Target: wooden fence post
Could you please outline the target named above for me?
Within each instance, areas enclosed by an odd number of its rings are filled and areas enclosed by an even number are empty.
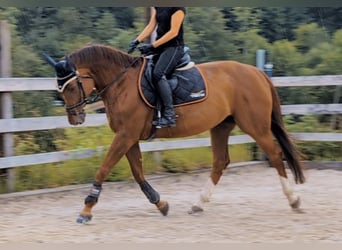
[[[7,21],[1,20],[0,23],[0,77],[10,77],[12,73],[11,70],[11,42],[10,29]],[[11,92],[0,92],[0,119],[8,119],[13,118],[12,97]],[[0,135],[0,154],[5,157],[12,156],[14,155],[14,141],[12,133],[4,133]],[[5,169],[4,173],[6,174],[7,180],[6,187],[7,185],[7,191],[11,192],[14,191],[15,181],[14,169],[10,168],[11,169]]]

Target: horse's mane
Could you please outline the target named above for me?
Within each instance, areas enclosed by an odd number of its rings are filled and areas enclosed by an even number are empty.
[[[135,66],[136,64],[134,62],[136,58],[126,53],[107,45],[93,44],[81,48],[71,53],[67,56],[74,64],[79,65],[100,64],[102,62],[114,64],[124,67],[131,66]],[[131,64],[134,63],[134,65]]]

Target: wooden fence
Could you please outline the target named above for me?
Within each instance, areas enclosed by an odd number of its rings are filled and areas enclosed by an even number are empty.
[[[12,111],[11,93],[17,91],[32,91],[55,90],[55,78],[0,78],[0,99],[10,101],[6,103],[2,101],[0,113],[2,115],[0,121],[0,135],[12,135],[12,133],[28,131],[45,130],[72,127],[68,124],[66,116],[39,117],[29,118],[10,118]],[[89,157],[104,151],[102,147],[92,149],[88,149],[65,151],[26,155],[0,157],[0,169],[9,169],[24,166],[57,162],[74,159],[79,159]],[[273,77],[272,79],[276,87],[320,86],[339,86],[335,88],[339,89],[342,84],[342,75],[329,75],[327,76],[285,77]],[[143,152],[186,148],[203,147],[210,147],[210,142],[209,138],[199,138],[197,139],[169,140],[164,141],[142,142],[141,147]],[[282,110],[283,114],[342,114],[342,103],[334,103],[332,104],[313,104],[291,105],[282,105]],[[342,133],[292,133],[293,137],[298,140],[307,141],[342,141]],[[85,127],[106,125],[107,122],[105,114],[88,114],[85,124],[79,125]],[[231,136],[228,144],[239,144],[253,142],[255,141],[247,135]],[[4,148],[11,151],[8,147],[13,147],[13,142],[8,145],[4,145]],[[10,182],[9,187],[14,186]]]

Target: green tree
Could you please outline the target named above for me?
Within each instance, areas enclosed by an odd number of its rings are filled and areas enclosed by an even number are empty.
[[[185,24],[185,39],[187,44],[190,48],[193,59],[198,62],[202,62],[216,60],[231,59],[236,52],[234,48],[232,32],[225,30],[225,22],[223,16],[223,14],[219,8],[201,8],[198,7],[194,8],[188,8]]]
[[[317,23],[320,27],[328,31],[329,34],[332,34],[338,30],[341,29],[342,17],[342,7],[332,8],[334,7],[310,7],[309,9],[308,7],[307,15],[311,18],[313,22]]]
[[[261,19],[259,25],[260,30],[259,34],[267,39],[271,43],[278,40],[287,40],[291,41],[295,39],[294,29],[300,25],[311,21],[313,19],[306,14],[309,8],[287,7],[261,7]]]
[[[99,18],[95,24],[94,31],[94,37],[96,37],[100,42],[104,43],[108,43],[108,41],[114,37],[121,30],[117,28],[116,20],[112,14],[113,13],[108,12],[104,12],[101,17],[102,18]]]
[[[341,69],[342,62],[342,29],[336,31],[334,35],[333,34],[332,44],[326,45],[326,50],[321,52],[322,56],[322,61],[316,66],[317,72],[317,74],[342,74],[342,67]]]
[[[309,51],[310,49],[316,47],[318,43],[319,44],[324,42],[328,42],[330,41],[330,37],[328,33],[325,29],[319,27],[317,23],[312,23],[308,24],[304,24],[295,29],[296,38],[295,43],[297,47],[301,53],[305,53]]]
[[[286,40],[280,40],[275,42],[274,42],[272,46],[271,47],[272,61],[274,65],[274,74],[278,76],[285,76],[298,75],[298,72],[299,68],[303,66],[303,60],[301,55],[298,51],[294,43],[290,42]]]
[[[115,18],[115,21],[117,25],[117,28],[125,30],[128,29],[134,28],[134,23],[136,16],[136,9],[138,9],[139,8],[127,7],[101,7],[97,9],[104,10],[105,12],[109,11],[112,13]]]
[[[239,30],[241,26],[240,22],[239,22],[237,17],[235,13],[234,12],[234,8],[232,7],[225,7],[221,10],[224,15],[225,23],[225,29],[234,32],[239,31]]]
[[[270,49],[270,45],[265,38],[259,35],[258,34],[258,30],[256,29],[252,29],[245,32],[237,32],[234,36],[234,44],[239,45],[241,53],[235,57],[235,60],[253,65],[255,65],[256,61],[256,51],[259,49],[263,49],[268,50]]]
[[[244,32],[245,32],[252,29],[258,29],[259,24],[260,20],[260,13],[261,13],[259,8],[241,7],[235,7],[234,9],[233,7],[233,12],[236,17],[236,21],[240,23],[239,27],[240,25],[239,31]]]

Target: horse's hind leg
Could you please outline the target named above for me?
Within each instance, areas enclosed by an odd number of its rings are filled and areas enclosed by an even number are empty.
[[[230,161],[228,147],[228,138],[231,132],[235,125],[235,123],[232,118],[227,118],[225,121],[210,130],[211,136],[211,140],[213,156],[213,165],[212,169],[211,174],[201,192],[196,202],[193,204],[189,213],[194,213],[203,211],[202,207],[204,202],[209,202],[211,196],[214,188],[219,181],[222,175],[223,171],[228,165]]]
[[[284,165],[282,158],[282,151],[278,145],[274,141],[273,136],[271,130],[266,134],[261,135],[263,136],[254,137],[256,141],[264,151],[269,158],[269,162],[272,167],[275,167],[279,175],[282,188],[283,192],[287,198],[291,207],[295,209],[300,207],[300,201],[299,197],[295,194],[291,185],[288,180]]]
[[[142,157],[139,145],[137,142],[136,144],[132,146],[128,152],[126,154],[127,159],[128,159],[131,169],[131,171],[133,175],[135,180],[139,185],[142,191],[152,204],[155,204],[161,213],[165,216],[167,215],[169,207],[168,203],[166,201],[160,200],[160,196],[158,192],[152,188],[152,187],[145,179],[143,172],[142,161]]]

